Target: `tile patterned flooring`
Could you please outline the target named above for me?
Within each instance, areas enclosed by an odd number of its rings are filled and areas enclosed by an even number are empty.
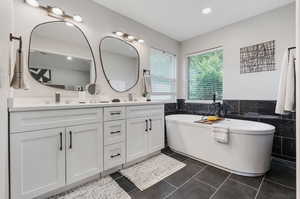
[[[272,168],[265,176],[259,177],[245,177],[236,175],[213,167],[173,152],[168,149],[164,149],[162,152],[187,164],[187,166],[144,191],[140,191],[132,182],[118,172],[111,175],[111,177],[134,199],[292,199],[296,198],[296,193],[295,189],[296,185],[296,171],[292,168],[284,166],[280,163],[273,161]]]

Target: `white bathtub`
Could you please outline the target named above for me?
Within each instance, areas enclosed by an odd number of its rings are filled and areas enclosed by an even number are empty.
[[[166,116],[167,138],[169,147],[178,152],[220,168],[239,175],[250,176],[260,176],[266,173],[270,168],[271,157],[273,138],[275,130],[274,126],[264,123],[240,120],[232,119],[227,119],[211,125],[195,123],[194,121],[200,120],[202,116],[192,115],[184,115],[172,115]],[[226,144],[215,141],[213,131],[213,127],[229,128],[229,142]]]

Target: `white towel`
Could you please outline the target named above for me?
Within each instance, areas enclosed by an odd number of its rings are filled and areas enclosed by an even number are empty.
[[[152,90],[151,81],[151,76],[150,75],[146,75],[145,73],[144,78],[144,93],[148,95],[151,94]]]
[[[215,141],[220,142],[218,143],[228,144],[229,142],[229,130],[228,128],[214,127],[213,130],[214,137]]]
[[[23,65],[23,53],[18,49],[17,51],[15,65],[13,71],[12,78],[10,84],[10,86],[16,89],[26,89],[25,80],[24,82]]]
[[[285,100],[284,111],[293,112],[295,112],[295,64],[294,59],[295,61],[296,56],[294,51],[290,51],[289,58],[288,68],[287,75],[286,93]]]
[[[286,109],[284,108],[290,109],[291,103],[295,104],[291,100],[291,96],[294,95],[294,89],[289,87],[294,87],[294,80],[293,71],[291,67],[295,67],[294,66],[289,64],[294,64],[294,61],[290,62],[288,58],[289,54],[288,50],[287,50],[284,55],[281,66],[281,68],[279,86],[277,97],[277,101],[276,106],[275,113],[283,115],[284,114],[288,114],[288,112],[284,110]],[[292,53],[291,54],[290,58],[294,57]],[[290,77],[293,76],[292,78]],[[287,79],[290,78],[292,79]],[[289,96],[286,95],[288,94]]]

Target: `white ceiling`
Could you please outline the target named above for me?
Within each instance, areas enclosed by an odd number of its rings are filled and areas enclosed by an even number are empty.
[[[159,32],[163,33],[176,40],[181,41],[189,39],[196,36],[248,18],[285,5],[296,0],[92,0],[112,10],[141,23]],[[212,8],[212,13],[208,15],[202,15],[201,10],[207,7]]]

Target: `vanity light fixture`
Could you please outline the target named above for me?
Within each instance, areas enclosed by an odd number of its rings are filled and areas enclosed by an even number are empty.
[[[134,36],[127,33],[126,33],[119,31],[115,31],[117,32],[113,32],[113,34],[119,37],[120,37],[125,40],[129,42],[136,43],[142,43],[146,42],[142,39],[137,38]]]
[[[71,15],[67,14],[60,8],[52,6],[46,5],[47,6],[40,5],[40,4],[38,0],[24,0],[25,3],[33,7],[35,7],[43,10],[47,12],[49,16],[57,18],[65,21],[68,20],[72,20],[79,23],[83,21],[82,17],[78,15]],[[72,26],[74,26],[73,23]]]
[[[51,12],[56,15],[61,16],[64,14],[63,10],[59,8],[55,7],[52,7],[54,8],[51,8]]]
[[[29,5],[33,7],[39,7],[39,2],[36,0],[25,0],[25,2]]]
[[[206,8],[202,9],[202,14],[210,14],[212,11],[212,9],[208,7],[209,8]]]
[[[73,15],[73,20],[77,22],[82,22],[83,21],[81,16],[77,15],[75,15],[74,17]]]
[[[118,36],[123,36],[125,34],[122,32],[118,31],[114,33]]]
[[[66,21],[65,23],[67,26],[74,27],[74,26],[75,25],[70,22]]]

